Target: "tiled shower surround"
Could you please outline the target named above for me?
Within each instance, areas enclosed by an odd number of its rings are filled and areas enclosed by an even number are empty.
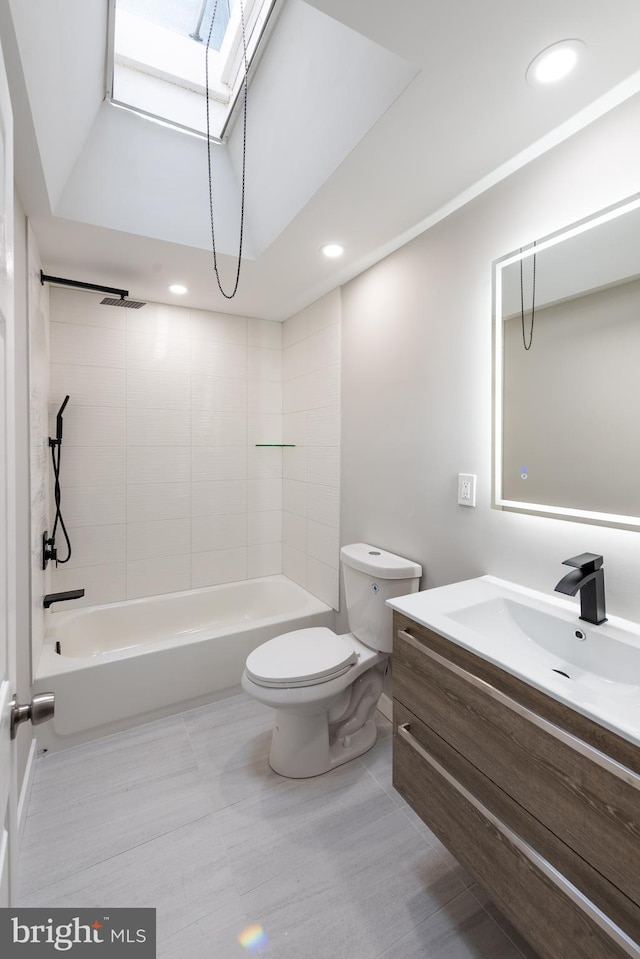
[[[282,571],[283,450],[278,446],[257,446],[283,443],[283,328],[286,324],[150,303],[138,310],[100,305],[100,295],[53,287],[51,291],[51,431],[58,408],[67,393],[71,398],[65,411],[61,469],[62,511],[72,542],[72,559],[52,572],[54,591],[84,587],[86,596],[77,605],[105,603],[278,573]],[[297,564],[288,561],[288,573],[333,606],[337,601],[337,509],[322,515],[331,522],[323,536],[324,561],[317,558],[319,536],[315,528],[309,536],[310,558],[327,568],[309,575],[305,543]],[[318,459],[317,475],[327,481],[332,501],[338,496],[334,464],[337,440],[313,430],[299,436],[300,448],[295,451],[308,462]],[[338,413],[338,395],[327,387],[326,396]],[[62,558],[67,555],[60,529],[55,539]],[[306,488],[309,477],[298,472],[295,482]],[[321,362],[335,367],[335,354],[325,354]],[[328,312],[339,323],[339,311],[318,309],[320,317]],[[335,557],[329,554],[328,543],[335,544]]]

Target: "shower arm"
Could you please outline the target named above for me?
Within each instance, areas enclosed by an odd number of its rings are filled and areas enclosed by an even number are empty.
[[[128,298],[130,291],[85,282],[46,275],[40,270],[40,280],[42,286],[46,282],[61,285],[65,285],[74,288],[117,295],[124,299]]]

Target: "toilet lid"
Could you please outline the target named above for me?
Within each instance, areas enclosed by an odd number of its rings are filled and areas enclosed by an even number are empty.
[[[346,672],[358,659],[355,649],[346,637],[337,635],[325,626],[298,630],[281,635],[261,645],[248,656],[245,669],[248,678],[259,685],[280,687],[312,685],[328,681]]]

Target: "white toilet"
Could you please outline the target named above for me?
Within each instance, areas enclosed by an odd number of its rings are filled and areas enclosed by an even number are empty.
[[[344,575],[345,593],[350,632],[339,636],[327,627],[302,629],[283,634],[261,645],[248,656],[241,682],[244,690],[260,702],[277,709],[269,757],[270,766],[279,774],[292,778],[316,776],[360,755],[375,745],[377,731],[373,718],[383,685],[383,678],[392,647],[392,613],[385,603],[387,599],[417,591],[422,570],[420,565],[369,545],[360,543],[343,547],[340,554]]]

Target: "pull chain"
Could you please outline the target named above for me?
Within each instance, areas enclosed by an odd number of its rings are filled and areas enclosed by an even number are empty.
[[[536,258],[537,254],[534,251],[533,258],[532,295],[532,303],[530,325],[528,336],[528,345],[527,342],[527,337],[525,333],[524,306],[523,259],[520,260],[520,282],[521,304],[521,324],[523,344],[525,351],[529,351],[532,345],[535,316],[536,271]],[[533,245],[535,249],[535,240]]]
[[[238,259],[235,282],[232,292],[228,293],[223,289],[218,268],[214,220],[210,125],[209,88],[209,48],[219,0],[215,0],[214,8],[206,45],[205,56],[206,122],[209,201],[213,262],[216,279],[220,293],[227,299],[232,299],[236,294],[238,288],[241,268],[243,243],[245,203],[246,142],[247,138],[247,102],[248,66],[244,12],[242,0],[239,0],[242,34],[244,65],[244,73],[243,136],[241,204],[240,227]]]

